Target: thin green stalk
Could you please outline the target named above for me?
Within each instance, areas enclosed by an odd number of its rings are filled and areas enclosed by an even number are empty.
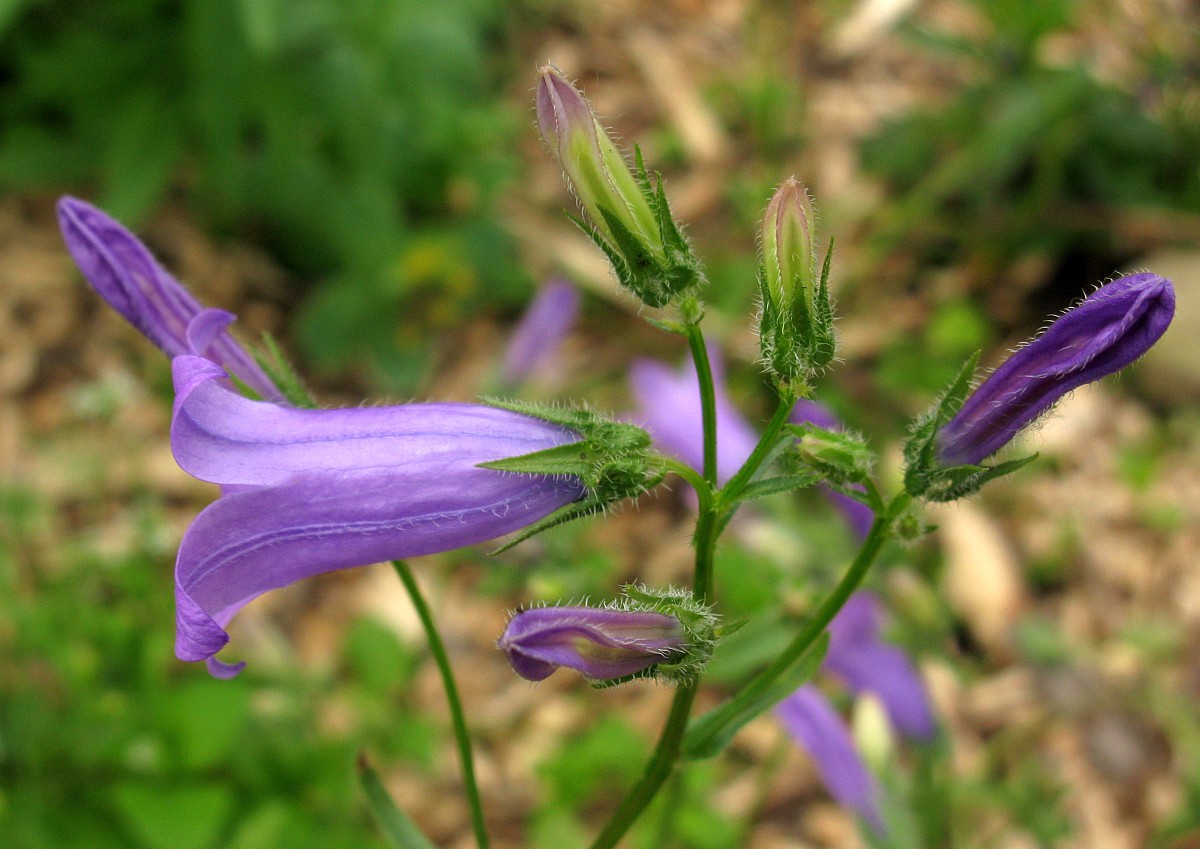
[[[773,451],[781,433],[796,402],[796,397],[791,392],[785,392],[780,395],[779,403],[761,438],[748,459],[730,481],[722,488],[719,498],[725,506],[736,502],[736,497],[752,480],[754,475]]]
[[[891,519],[907,500],[907,496],[901,495],[885,510],[877,514],[863,545],[849,568],[832,591],[824,600],[810,619],[772,663],[761,672],[734,697],[733,701],[749,701],[760,695],[784,672],[813,645],[844,605],[849,597],[859,586],[888,538]]]
[[[717,437],[715,387],[709,358],[700,327],[695,324],[687,324],[686,329],[689,345],[696,368],[701,399],[703,444],[703,476],[715,490],[717,482]]]
[[[430,650],[440,674],[450,712],[475,839],[478,849],[488,849],[489,843],[474,768],[472,745],[458,689],[445,647],[426,601],[411,570],[405,561],[395,560],[392,564],[412,602],[425,632]]]
[[[701,399],[704,445],[703,475],[706,493],[686,473],[700,495],[699,514],[693,542],[696,551],[693,590],[697,600],[711,602],[714,577],[713,562],[717,532],[717,515],[711,494],[716,488],[716,421],[715,390],[710,362],[700,329],[697,325],[690,324],[685,328],[696,367]],[[700,682],[693,681],[678,688],[658,742],[639,781],[629,790],[592,844],[591,849],[613,849],[653,799],[672,772],[678,760],[687,724]]]

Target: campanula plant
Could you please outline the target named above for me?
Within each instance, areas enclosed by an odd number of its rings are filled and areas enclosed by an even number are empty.
[[[775,396],[775,409],[761,426],[736,408],[725,389],[722,360],[702,329],[704,269],[670,210],[664,183],[635,152],[631,163],[604,129],[578,88],[550,65],[538,72],[537,124],[580,207],[578,223],[608,258],[617,281],[648,309],[653,326],[685,340],[692,359],[680,370],[646,359],[632,364],[630,382],[641,427],[572,404],[549,407],[515,399],[476,404],[430,403],[344,409],[319,409],[279,356],[253,356],[229,334],[230,313],[203,309],[123,226],[82,201],[63,199],[59,214],[68,248],[94,289],[172,359],[175,395],[170,445],[182,469],[223,489],[185,533],[176,560],[177,653],[182,660],[206,660],[216,676],[232,676],[241,666],[217,661],[228,624],[247,602],[265,592],[323,572],[392,559],[422,623],[447,696],[476,846],[485,849],[489,840],[462,700],[436,624],[404,558],[471,545],[509,534],[500,551],[562,523],[602,513],[651,489],[670,474],[688,483],[693,498],[692,569],[686,587],[627,584],[613,601],[534,599],[500,628],[497,643],[518,676],[537,683],[565,666],[600,689],[648,678],[672,688],[670,707],[643,773],[612,803],[591,849],[615,848],[683,763],[717,756],[748,721],[772,711],[793,738],[811,753],[833,796],[860,816],[875,841],[889,839],[884,795],[825,690],[835,681],[886,717],[879,721],[918,741],[936,737],[939,727],[919,672],[907,653],[882,638],[884,598],[863,584],[889,540],[916,537],[926,526],[913,518],[921,502],[954,500],[1023,465],[1027,458],[987,465],[988,459],[1069,391],[1130,365],[1167,331],[1174,307],[1172,283],[1148,272],[1112,280],[1023,346],[973,391],[974,359],[926,414],[914,422],[904,452],[903,487],[890,487],[866,438],[841,426],[812,396],[836,360],[829,248],[823,248],[814,201],[798,179],[787,178],[767,203],[759,235],[759,361]],[[726,691],[706,693],[707,711],[695,711],[711,654],[745,622],[724,620],[715,578],[717,541],[747,501],[816,486],[824,489],[861,544],[828,591],[782,622],[779,645]],[[515,384],[559,342],[577,307],[577,295],[558,286],[548,288],[514,341],[507,379]],[[363,764],[364,789],[390,836],[404,849],[431,845]]]

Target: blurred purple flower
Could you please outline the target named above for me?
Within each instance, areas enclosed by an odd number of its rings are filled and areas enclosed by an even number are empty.
[[[1149,272],[1119,278],[1097,289],[1017,351],[988,376],[937,435],[939,461],[944,465],[977,465],[1011,441],[1017,433],[1047,411],[1067,392],[1126,367],[1147,351],[1164,333],[1174,315],[1175,297],[1171,281]]]
[[[185,661],[209,660],[213,673],[225,677],[240,670],[211,659],[229,639],[224,627],[245,604],[262,593],[327,571],[460,548],[515,531],[584,496],[584,485],[574,477],[504,473],[478,468],[479,463],[538,451],[575,441],[579,435],[563,427],[505,410],[471,404],[422,404],[318,410],[299,409],[246,399],[221,384],[225,373],[208,359],[182,355],[173,361],[176,396],[171,433],[172,450],[179,465],[195,477],[222,485],[225,495],[201,512],[184,535],[176,563],[177,655]]]
[[[630,386],[639,411],[632,418],[648,431],[660,449],[700,471],[703,464],[703,439],[701,401],[695,366],[689,358],[678,371],[659,361],[644,359],[636,360],[630,370]],[[718,442],[717,447],[717,479],[722,485],[735,474],[752,452],[758,441],[758,435],[733,404],[725,390],[723,361],[718,349],[710,345],[709,354],[714,377]]]
[[[67,196],[59,200],[57,208],[60,227],[66,246],[89,284],[115,309],[154,344],[171,357],[186,354],[196,354],[214,361],[264,399],[283,402],[282,394],[249,353],[236,342],[226,328],[236,317],[227,311],[203,307],[176,279],[162,268],[147,249],[129,230],[100,210],[81,200]]]
[[[563,342],[569,334],[579,314],[581,297],[577,288],[565,280],[553,279],[539,291],[517,325],[509,342],[503,365],[504,381],[510,385],[516,385],[527,379],[538,369],[554,358]]]
[[[521,611],[512,617],[498,643],[519,676],[531,681],[542,681],[560,667],[575,669],[589,679],[600,680],[619,678],[639,672],[664,661],[687,648],[688,642],[684,627],[676,617],[654,612],[619,610],[577,606],[573,607],[540,607]]]
[[[880,789],[863,761],[844,722],[820,690],[813,685],[805,684],[774,707],[774,713],[786,730],[812,758],[830,794],[842,805],[860,814],[876,832],[883,832],[884,825],[879,809]]]

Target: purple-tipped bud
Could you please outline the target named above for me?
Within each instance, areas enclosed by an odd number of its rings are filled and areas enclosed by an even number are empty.
[[[937,458],[944,466],[977,465],[1008,443],[1016,434],[1048,410],[1069,391],[1124,368],[1145,353],[1164,333],[1174,315],[1175,297],[1171,281],[1149,272],[1116,279],[1087,296],[1081,303],[1053,322],[1043,333],[1018,350],[983,382],[937,435]]]
[[[605,215],[615,219],[649,251],[663,260],[662,238],[655,215],[622,155],[597,119],[583,96],[556,67],[548,65],[540,69],[536,98],[538,122],[542,136],[563,167],[570,185],[594,226],[611,246],[619,244]]]
[[[524,313],[511,338],[506,352],[503,367],[504,381],[510,385],[521,383],[541,367],[554,359],[561,345],[570,332],[579,314],[581,299],[578,289],[565,280],[555,278],[542,288]]]
[[[684,654],[689,644],[686,629],[678,618],[660,613],[585,607],[545,607],[520,611],[510,620],[498,644],[519,676],[531,681],[542,681],[560,667],[575,669],[588,678],[599,681],[629,676]]]
[[[171,358],[191,353],[212,360],[265,400],[282,401],[283,395],[250,354],[235,341],[226,328],[236,317],[227,311],[205,308],[172,276],[161,267],[146,247],[126,228],[96,207],[72,197],[62,197],[57,206],[60,228],[67,248],[89,284],[115,309],[154,344]]]
[[[815,287],[815,253],[813,237],[815,218],[811,199],[803,185],[794,177],[789,177],[780,186],[768,204],[762,225],[763,270],[766,284],[766,294],[780,308],[786,309],[797,293],[805,297],[811,308]]]

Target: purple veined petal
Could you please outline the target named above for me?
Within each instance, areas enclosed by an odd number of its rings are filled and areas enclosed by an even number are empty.
[[[805,684],[777,705],[773,711],[788,733],[813,759],[832,797],[844,806],[856,812],[878,833],[885,831],[880,811],[880,791],[854,744],[846,725],[821,692],[813,685]]]
[[[661,449],[699,470],[703,464],[703,431],[699,385],[694,366],[690,359],[677,371],[655,360],[637,360],[630,369],[630,388],[639,409],[634,419],[645,427]],[[722,484],[731,479],[752,452],[758,441],[758,435],[732,403],[723,385],[724,365],[718,349],[710,346],[709,353],[714,378],[717,420],[717,481]]]
[[[488,540],[520,529],[583,496],[584,487],[576,478],[536,476],[497,472],[476,467],[485,457],[465,453],[457,461],[443,460],[429,466],[406,464],[365,469],[301,472],[278,485],[248,489],[225,495],[200,513],[183,537],[176,564],[177,656],[186,662],[210,659],[229,639],[223,628],[245,604],[262,593],[333,570],[445,551]]]
[[[937,723],[924,684],[914,664],[902,649],[881,639],[882,604],[874,594],[868,591],[857,591],[829,624],[830,643],[822,667],[840,678],[855,693],[867,692],[876,695],[884,706],[893,725],[904,734],[915,739],[928,740],[937,733]]]
[[[677,618],[660,613],[571,606],[535,608],[519,612],[511,619],[497,644],[505,653],[517,674],[531,681],[541,681],[560,667],[575,669],[587,677],[598,680],[618,678],[633,674],[663,661],[673,652],[686,648],[686,633]]]
[[[209,312],[172,276],[162,268],[149,251],[130,231],[99,209],[76,198],[62,197],[57,206],[59,223],[67,248],[89,284],[115,309],[155,345],[171,357],[187,354],[198,354],[213,359],[264,399],[282,402],[283,396],[255,361],[220,324],[218,316],[231,314],[218,311]],[[202,347],[195,347],[192,342],[202,342]]]
[[[854,498],[823,484],[820,488],[827,499],[841,515],[851,530],[859,540],[865,539],[869,532],[875,517],[871,508]],[[827,430],[837,430],[842,426],[835,414],[825,405],[813,400],[803,399],[796,403],[789,417],[790,422],[798,425],[808,423]]]
[[[1052,407],[1067,392],[1126,367],[1147,351],[1164,334],[1172,319],[1176,302],[1171,281],[1148,272],[1119,278],[1099,288],[1051,324],[1044,333],[1028,342],[991,373],[938,434],[939,461],[945,465],[978,464],[999,450],[1021,430]]]
[[[514,331],[506,351],[503,368],[504,381],[511,385],[519,384],[555,357],[563,342],[570,333],[578,317],[582,298],[577,288],[565,280],[555,278],[542,288],[527,309]]]
[[[223,370],[203,357],[181,356],[172,361],[176,393],[171,433],[172,450],[179,465],[195,477],[227,486],[266,486],[284,483],[296,474],[310,472],[363,472],[398,473],[406,469],[419,476],[435,476],[439,468],[457,469],[465,459],[473,464],[525,454],[577,441],[578,435],[566,428],[506,410],[473,404],[420,404],[316,410],[291,408],[245,398],[225,387]],[[499,474],[479,469],[484,477]]]

